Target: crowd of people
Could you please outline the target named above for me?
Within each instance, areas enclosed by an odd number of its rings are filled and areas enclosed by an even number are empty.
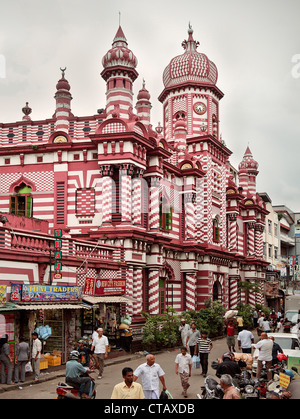
[[[260,378],[264,363],[268,371],[276,359],[277,354],[283,352],[279,345],[274,342],[274,338],[267,336],[270,331],[283,331],[285,321],[280,313],[272,312],[268,317],[261,311],[255,311],[253,317],[253,325],[260,339],[255,345],[253,332],[243,325],[243,319],[239,317],[233,317],[225,320],[225,332],[228,352],[218,359],[218,364],[216,368],[216,375],[219,379],[224,392],[224,398],[241,398],[232,383],[232,379],[236,374],[240,374],[241,370],[237,361],[242,354],[245,360],[252,360],[252,351],[258,348],[257,371],[257,378]],[[202,368],[201,375],[206,378],[208,372],[209,356],[214,344],[205,330],[198,330],[195,322],[189,324],[182,318],[179,329],[182,346],[175,359],[175,374],[179,376],[182,389],[182,394],[186,399],[188,396],[189,382],[192,372],[192,368]],[[147,354],[146,362],[134,369],[127,367],[122,370],[123,381],[115,386],[111,395],[111,399],[157,399],[166,397],[167,389],[165,379],[165,373],[160,365],[156,363],[154,354]],[[108,356],[109,344],[107,337],[103,335],[103,329],[99,328],[93,334],[91,347],[87,346],[83,341],[79,341],[76,350],[72,351],[66,366],[66,382],[80,389],[80,394],[85,398],[89,398],[90,379],[86,372],[91,372],[98,369],[98,379],[102,379],[105,360]],[[30,359],[35,380],[39,380],[40,369],[39,362],[42,349],[42,345],[36,332],[32,334],[33,342],[30,354],[28,343],[21,337],[16,348],[15,360],[11,357],[7,340],[8,336],[4,334],[0,340],[1,384],[13,384],[13,364],[14,366],[14,383],[25,382],[25,367]],[[268,372],[268,379],[272,378],[270,370]],[[162,392],[160,392],[160,383],[162,387]],[[140,378],[141,384],[136,381]]]

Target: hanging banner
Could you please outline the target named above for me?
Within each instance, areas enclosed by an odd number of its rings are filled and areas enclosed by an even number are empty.
[[[0,285],[0,305],[6,303],[7,287],[6,285]]]
[[[37,285],[26,285],[12,284],[11,301],[34,302],[41,301],[45,302],[60,301],[80,301],[82,298],[82,288],[77,286],[59,286]]]

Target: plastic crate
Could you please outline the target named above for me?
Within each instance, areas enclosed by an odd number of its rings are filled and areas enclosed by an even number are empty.
[[[56,366],[61,365],[61,358],[59,357],[52,357],[54,356],[50,357],[47,359],[49,367],[50,366]]]
[[[43,369],[47,369],[48,367],[48,360],[46,359],[42,360],[40,360],[40,367],[41,371]]]

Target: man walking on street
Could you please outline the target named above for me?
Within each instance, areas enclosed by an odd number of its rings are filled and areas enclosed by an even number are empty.
[[[104,359],[107,359],[108,355],[108,347],[109,343],[107,337],[103,335],[103,330],[102,328],[98,328],[97,333],[98,331],[98,336],[94,338],[91,348],[92,353],[94,350],[94,355],[97,363],[97,367],[99,371],[98,379],[102,379],[103,372],[104,366]]]
[[[190,385],[188,381],[191,376],[191,369],[192,357],[191,355],[187,353],[187,349],[186,347],[182,347],[181,349],[181,353],[176,356],[175,362],[176,366],[176,370],[175,371],[177,375],[179,374],[181,379],[181,383],[183,390],[182,394],[183,394],[186,399],[187,395],[187,390],[190,386]]]
[[[239,332],[237,340],[238,340],[238,349],[241,350],[242,348],[242,352],[245,353],[250,353],[251,355],[252,348],[252,344],[254,344],[254,337],[251,331],[247,330],[247,326],[246,328],[245,326],[243,331]]]
[[[40,340],[38,339],[38,335],[35,331],[32,335],[33,340],[32,351],[32,367],[34,375],[34,380],[38,382],[40,375],[40,359],[42,348],[42,344]]]
[[[213,346],[212,342],[208,337],[208,335],[206,331],[201,332],[201,336],[198,340],[196,349],[199,353],[200,362],[202,369],[202,374],[200,374],[204,377],[206,377],[208,369],[208,357],[211,350]]]
[[[191,329],[188,330],[187,334],[186,345],[183,346],[185,347],[189,347],[191,357],[193,357],[195,353],[195,348],[197,344],[198,339],[200,338],[200,333],[198,329],[197,331],[196,324],[194,323],[191,324]]]
[[[133,381],[133,371],[130,367],[126,367],[122,369],[122,374],[124,381],[116,385],[113,390],[111,397],[111,399],[143,399],[145,398],[143,390],[141,384],[137,383]]]
[[[144,391],[145,399],[159,399],[159,381],[161,382],[163,387],[163,391],[167,390],[165,383],[164,377],[165,373],[160,366],[160,365],[155,363],[155,358],[153,354],[148,354],[146,358],[146,363],[142,364],[135,369],[133,379],[134,383],[139,377],[141,377],[143,390]]]

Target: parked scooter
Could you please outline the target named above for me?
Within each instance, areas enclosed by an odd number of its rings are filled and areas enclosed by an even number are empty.
[[[59,382],[56,388],[57,399],[80,399],[82,398],[79,392],[79,388],[76,388],[64,382]],[[91,384],[92,388],[90,393],[91,395],[91,399],[95,399],[96,397],[96,388],[95,381],[91,376]]]

